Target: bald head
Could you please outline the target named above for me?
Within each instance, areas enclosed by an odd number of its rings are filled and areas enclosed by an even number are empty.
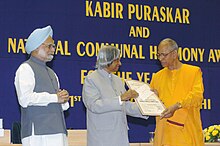
[[[159,48],[162,46],[166,46],[168,50],[178,50],[178,46],[176,42],[172,39],[168,38],[164,39],[160,42],[160,43],[158,47]]]

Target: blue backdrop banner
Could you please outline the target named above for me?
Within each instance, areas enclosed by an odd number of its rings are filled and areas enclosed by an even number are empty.
[[[220,13],[219,9],[220,1],[216,0],[209,1],[205,0],[195,1],[189,1],[181,0],[177,1],[147,0],[141,0],[137,1],[131,0],[67,0],[63,1],[53,0],[40,0],[36,1],[22,0],[17,1],[7,0],[0,0],[0,76],[1,80],[0,85],[0,118],[3,118],[5,129],[10,129],[13,121],[20,121],[20,113],[19,106],[14,85],[15,72],[19,65],[29,57],[26,53],[24,48],[27,37],[35,28],[51,25],[54,31],[54,37],[56,45],[56,55],[54,60],[49,65],[59,76],[61,87],[68,90],[71,96],[69,102],[71,107],[65,114],[68,129],[86,129],[86,114],[81,95],[84,78],[94,69],[97,53],[102,45],[109,44],[116,46],[121,50],[121,58],[122,65],[117,75],[123,79],[134,79],[150,83],[153,74],[162,68],[156,56],[158,43],[163,39],[168,37],[174,39],[178,43],[180,60],[184,63],[196,65],[201,67],[203,74],[205,88],[204,99],[201,109],[203,128],[207,127],[214,124],[220,124],[219,108],[220,102],[219,88],[220,78],[220,43],[219,39],[220,29]],[[149,137],[148,132],[154,131],[155,125],[155,121],[154,117],[150,117],[148,121],[140,119],[128,117],[129,123],[129,137],[131,142],[147,142]]]

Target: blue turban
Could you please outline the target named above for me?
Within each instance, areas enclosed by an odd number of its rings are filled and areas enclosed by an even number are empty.
[[[27,53],[29,54],[36,49],[50,36],[52,37],[53,35],[53,31],[51,27],[52,26],[47,26],[43,28],[38,28],[33,31],[28,38],[26,44],[25,48]]]

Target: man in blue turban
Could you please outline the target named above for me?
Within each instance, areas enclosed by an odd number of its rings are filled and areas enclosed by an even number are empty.
[[[50,25],[46,27],[35,29],[30,35],[27,40],[25,48],[27,53],[30,54],[30,58],[26,61],[20,65],[16,72],[15,80],[14,82],[16,89],[18,100],[21,107],[21,130],[22,146],[68,146],[67,133],[63,111],[69,109],[69,94],[65,89],[60,89],[59,85],[59,81],[57,76],[53,70],[45,64],[54,58],[55,48],[53,37],[53,31]]]

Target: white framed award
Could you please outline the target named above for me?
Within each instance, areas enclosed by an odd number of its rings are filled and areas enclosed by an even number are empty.
[[[163,111],[165,110],[165,106],[164,105],[158,97],[153,91],[151,91],[149,84],[140,81],[134,80],[125,80],[125,82],[129,88],[138,92],[139,95],[136,99],[135,97],[135,101],[139,108],[142,114],[142,115],[155,116],[160,116]]]

